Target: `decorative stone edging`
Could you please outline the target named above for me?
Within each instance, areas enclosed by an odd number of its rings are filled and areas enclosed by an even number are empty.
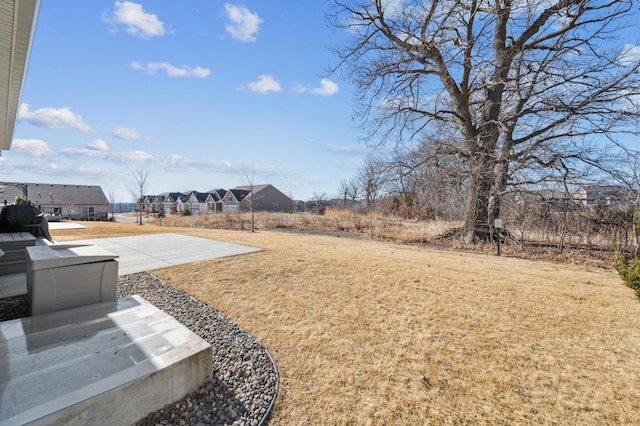
[[[273,409],[279,389],[279,377],[277,368],[271,354],[252,337],[209,305],[194,298],[185,292],[174,288],[148,272],[143,272],[120,277],[118,284],[118,297],[137,294],[172,316],[212,345],[213,359],[213,367],[212,378],[179,401],[170,404],[138,421],[136,425],[142,426],[162,424],[213,425],[242,425],[261,426],[266,424]]]

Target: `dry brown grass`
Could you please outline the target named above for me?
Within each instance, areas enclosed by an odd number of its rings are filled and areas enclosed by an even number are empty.
[[[359,215],[349,210],[331,209],[327,208],[325,215],[295,214],[285,214],[257,212],[255,216],[256,230],[283,230],[329,232],[347,232],[353,236],[357,236],[409,244],[429,242],[445,232],[450,228],[461,225],[456,223],[438,221],[420,222],[383,217],[379,214]],[[196,216],[186,216],[173,215],[162,219],[163,224],[171,226],[206,228],[211,229],[227,229],[246,230],[250,229],[250,213],[242,214],[216,214]]]
[[[248,331],[270,350],[280,370],[281,388],[270,425],[289,425],[548,424],[570,425],[640,424],[640,302],[612,270],[451,251],[441,251],[377,241],[262,231],[257,233],[88,222],[89,230],[51,231],[56,240],[155,232],[178,232],[265,248],[262,252],[153,271],[158,277],[208,303]]]

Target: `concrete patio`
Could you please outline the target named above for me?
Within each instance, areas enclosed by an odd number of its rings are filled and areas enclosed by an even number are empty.
[[[72,241],[64,244],[71,245],[91,245],[100,247],[118,256],[119,266],[119,275],[124,275],[199,261],[238,255],[261,251],[261,249],[247,246],[201,238],[168,233],[138,236],[119,237]],[[0,297],[11,297],[27,294],[26,273],[17,273],[0,280]]]
[[[87,244],[99,246],[119,256],[119,270],[120,275],[146,271],[188,263],[244,254],[261,251],[261,249],[247,246],[201,238],[169,233],[138,236],[120,237],[72,241],[71,244]]]
[[[4,322],[0,322],[0,425],[27,424],[129,424],[173,401],[177,400],[211,376],[212,353],[210,345],[173,318],[138,296],[132,296],[113,301],[94,304]],[[232,256],[259,251],[257,248],[174,234],[153,235],[74,241],[63,244],[75,246],[86,244],[114,254],[118,259],[120,275],[228,256]],[[0,280],[0,294],[27,295],[27,279],[16,280],[15,276],[27,274],[17,273],[9,280]]]
[[[92,305],[0,323],[0,425],[33,424],[129,424],[164,405],[178,399],[211,376],[212,353],[210,345],[171,317],[136,295],[116,301]]]

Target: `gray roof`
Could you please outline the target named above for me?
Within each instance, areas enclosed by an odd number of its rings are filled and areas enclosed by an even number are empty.
[[[240,201],[244,200],[245,197],[250,194],[250,191],[245,189],[236,188],[228,190],[228,193],[232,193],[235,198],[235,200]]]
[[[0,202],[6,201],[9,204],[13,203],[15,199],[18,195],[23,195],[22,187],[26,186],[28,198],[34,205],[87,205],[92,206],[103,205],[107,205],[109,202],[100,186],[90,185],[56,184],[32,183],[0,182],[0,188],[4,189],[4,193],[0,193]]]
[[[223,199],[227,191],[227,190],[220,188],[215,188],[217,189],[212,189],[206,192],[213,195],[215,201],[219,201]]]
[[[233,189],[248,191],[249,191],[253,188],[254,193],[256,193],[256,194],[261,191],[268,187],[273,186],[269,184],[261,184],[259,185],[247,185],[237,186]]]
[[[262,191],[268,188],[270,188],[274,191],[281,194],[283,197],[290,198],[289,196],[285,194],[274,186],[270,184],[260,184],[258,185],[251,185],[253,186],[248,185],[238,186],[232,189],[237,190],[245,191],[249,193],[251,192],[251,188],[253,188],[254,196],[259,194]]]

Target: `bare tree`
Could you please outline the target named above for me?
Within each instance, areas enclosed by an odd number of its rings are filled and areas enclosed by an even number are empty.
[[[115,221],[115,211],[114,213],[115,205],[115,194],[114,190],[111,190],[109,193],[109,209],[111,213],[111,220],[114,221]]]
[[[453,136],[444,147],[463,163],[466,171],[467,187],[464,224],[459,237],[468,242],[488,238],[494,218],[499,216],[502,197],[517,175],[527,183],[570,174],[579,160],[596,165],[598,159],[593,137],[603,134],[602,144],[619,133],[638,133],[638,111],[637,97],[640,93],[640,58],[632,53],[636,47],[619,41],[616,36],[626,17],[634,12],[634,0],[551,0],[547,2],[532,0],[391,1],[385,0],[335,0],[335,12],[331,17],[333,24],[350,32],[352,40],[337,52],[340,59],[339,67],[351,72],[360,91],[355,96],[360,108],[355,112],[372,129],[368,140],[377,143],[405,143],[448,127]]]
[[[396,200],[396,205],[399,209],[398,213],[415,218],[437,218],[447,220],[460,220],[455,207],[460,205],[465,171],[463,165],[450,155],[443,154],[432,140],[426,139],[413,146],[398,146],[389,160],[387,182],[384,188],[385,192]]]
[[[372,155],[366,157],[363,165],[357,173],[356,179],[365,199],[367,212],[369,212],[373,209],[383,187],[387,183],[390,178],[389,169],[389,162],[381,158],[377,158]]]
[[[355,178],[351,178],[348,182],[348,190],[346,195],[349,197],[352,210],[357,213],[360,197],[361,195],[357,180]]]
[[[355,211],[357,206],[357,202],[360,195],[360,190],[358,182],[356,178],[349,179],[345,179],[341,180],[338,190],[338,196],[342,201],[343,207],[351,209],[353,211]]]
[[[139,216],[139,224],[142,225],[143,223],[142,219],[142,215],[144,200],[145,190],[150,171],[147,165],[140,165],[133,173],[134,181],[131,185],[127,187],[134,201],[138,204]]]
[[[627,186],[630,203],[630,210],[632,214],[631,220],[633,236],[633,250],[636,257],[640,256],[640,152],[634,151],[631,156],[632,167],[630,168],[632,177]]]
[[[616,180],[624,186],[626,194],[626,204],[625,213],[628,216],[625,221],[630,229],[632,236],[632,252],[636,257],[640,256],[640,151],[632,150],[624,150],[624,160],[620,160],[620,164],[624,166],[621,171]]]
[[[342,200],[342,208],[346,208],[348,204],[349,197],[349,181],[346,179],[342,179],[340,182],[338,190],[338,198]]]
[[[311,200],[310,200],[312,205],[314,214],[324,215],[328,204],[327,195],[325,192],[317,193],[318,192],[313,192]]]
[[[249,204],[251,216],[251,232],[255,232],[255,204],[256,200],[255,197],[254,184],[255,168],[255,164],[252,164],[251,175],[245,166],[245,165],[242,166],[245,178],[243,181],[244,185],[248,188],[249,192],[247,196],[249,199]]]

